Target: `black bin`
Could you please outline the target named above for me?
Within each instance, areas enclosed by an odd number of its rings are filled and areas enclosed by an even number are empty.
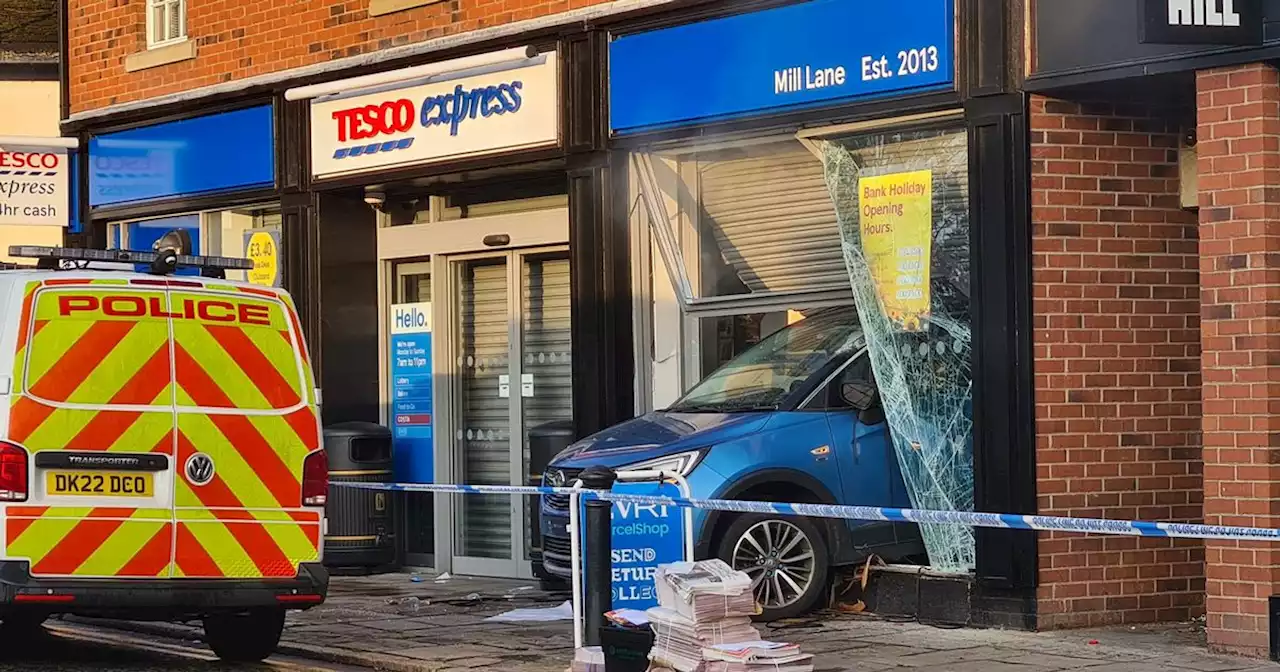
[[[554,421],[536,426],[530,429],[528,435],[529,457],[528,485],[541,485],[543,472],[554,457],[569,446],[574,441],[574,426],[572,421]],[[541,555],[541,533],[536,500],[531,500],[526,515],[530,516],[526,529],[534,531],[530,549],[531,565],[534,576],[542,581],[543,587],[547,589],[558,590],[565,588],[563,581],[546,573],[542,566]]]
[[[328,532],[325,537],[324,564],[331,567],[384,567],[394,565],[396,558],[392,493],[339,486],[335,484],[346,482],[393,483],[392,436],[390,430],[378,424],[363,422],[345,422],[324,428],[324,442],[328,460],[330,485],[327,502]]]
[[[605,672],[644,672],[651,666],[648,657],[656,637],[649,626],[628,628],[612,625],[607,625],[599,629],[600,641],[604,658]]]

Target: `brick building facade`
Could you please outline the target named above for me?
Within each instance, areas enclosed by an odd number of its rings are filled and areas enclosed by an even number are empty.
[[[992,437],[980,458],[978,508],[1030,513],[1015,492],[1027,493],[1039,514],[1272,526],[1280,488],[1275,458],[1277,310],[1275,230],[1280,224],[1280,198],[1270,186],[1280,175],[1280,81],[1244,49],[1147,54],[1137,40],[1136,0],[1075,0],[1056,4],[1088,20],[1065,21],[1036,10],[1026,99],[1015,93],[1023,74],[1013,66],[969,74],[953,105],[964,107],[975,165],[992,166],[985,142],[1021,143],[1030,160],[975,183],[974,216],[1001,236],[973,238],[1029,267],[1032,276],[1014,290],[974,278],[974,293],[1001,310],[984,310],[986,344],[974,337],[991,369],[974,375],[988,408],[975,411]],[[578,383],[574,396],[596,405],[576,412],[580,430],[603,427],[632,413],[630,357],[628,259],[613,250],[627,235],[611,212],[619,191],[601,87],[608,31],[590,22],[628,16],[640,24],[665,10],[684,11],[684,20],[732,10],[723,2],[508,0],[429,2],[367,0],[243,3],[220,0],[188,0],[187,37],[150,50],[144,2],[72,1],[66,19],[68,132],[84,134],[192,114],[196,105],[264,103],[276,105],[281,174],[273,197],[283,205],[286,239],[306,240],[330,220],[375,226],[361,198],[374,185],[351,181],[316,190],[308,175],[306,106],[284,96],[285,89],[537,42],[558,44],[565,57],[565,136],[560,151],[522,156],[516,168],[498,161],[459,164],[450,175],[553,168],[568,176],[575,272],[592,309],[574,332],[580,343],[609,343],[574,351],[574,367],[592,376]],[[979,534],[978,574],[998,575],[1001,605],[1027,601],[1020,623],[1046,628],[1207,618],[1212,646],[1259,655],[1268,651],[1267,599],[1277,589],[1279,561],[1270,545],[1050,534],[1036,540],[1002,531]],[[347,289],[327,278],[347,266],[327,266],[298,250],[286,266],[312,332],[326,334],[329,361],[369,362],[344,344],[357,339],[322,323],[312,284],[336,297]],[[960,3],[964,19],[997,5],[1002,31],[1023,26],[1024,2]],[[1199,209],[1184,205],[1188,135],[1197,136]],[[1054,30],[1078,29],[1096,18],[1104,43],[1126,53],[1109,55],[1094,35],[1054,37]],[[144,210],[153,217],[210,204],[200,200]],[[1010,357],[1023,336],[1035,344],[1031,358]],[[352,311],[382,298],[369,293],[348,297]],[[358,250],[371,242],[325,237],[331,245]],[[1170,60],[1160,77],[1142,75],[1144,64]],[[845,122],[890,114],[881,109],[847,114]],[[1034,440],[1022,440],[1021,415],[1034,424]],[[122,208],[99,217],[138,217],[140,209]],[[1030,316],[1020,314],[1019,291],[1031,296]],[[1020,195],[987,193],[1028,182]],[[961,40],[995,43],[976,30]]]
[[[1242,14],[1243,37],[1216,33],[1213,27],[1164,26],[1158,11],[1140,30],[1138,3],[1036,3],[1031,95],[1035,298],[1038,496],[1042,514],[1275,528],[1277,423],[1275,241],[1280,150],[1280,77],[1265,52],[1275,44],[1262,26],[1278,17],[1270,4],[1258,15]],[[1205,618],[1212,649],[1275,657],[1277,570],[1280,566],[1274,543],[1045,535],[1040,543],[1039,625],[1053,627]]]
[[[1200,406],[1200,314],[1196,215],[1180,207],[1178,188],[1179,119],[1152,105],[1138,103],[1076,102],[1038,96],[1031,99],[1036,370],[1038,495],[1041,514],[1093,518],[1195,522],[1202,521]],[[1203,612],[1204,548],[1199,541],[1050,534],[1041,541],[1039,626],[1090,626],[1124,622],[1189,620]]]
[[[486,29],[600,4],[619,5],[607,0],[494,0],[477,3],[433,0],[386,2],[378,0],[273,0],[247,3],[230,0],[193,1],[186,3],[187,44],[164,47],[168,54],[148,54],[146,2],[72,1],[67,41],[70,57],[69,90],[72,113],[103,108],[260,76]],[[381,14],[370,13],[379,4],[388,5]]]

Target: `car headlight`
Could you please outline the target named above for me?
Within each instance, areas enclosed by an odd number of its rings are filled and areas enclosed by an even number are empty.
[[[682,477],[688,476],[700,461],[703,455],[704,450],[694,450],[670,455],[638,463],[622,466],[617,471],[659,471],[676,474]]]

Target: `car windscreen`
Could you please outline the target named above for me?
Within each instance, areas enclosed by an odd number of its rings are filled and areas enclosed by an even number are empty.
[[[667,410],[690,412],[739,412],[776,409],[792,393],[837,358],[846,357],[862,344],[863,339],[855,308],[847,307],[816,312],[772,334],[707,377]]]

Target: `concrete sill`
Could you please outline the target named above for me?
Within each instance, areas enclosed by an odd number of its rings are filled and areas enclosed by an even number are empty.
[[[414,8],[436,4],[444,0],[370,0],[370,5],[368,11],[368,16],[380,16]]]
[[[194,59],[197,53],[195,40],[188,40],[128,55],[125,59],[125,70],[130,73],[188,60]]]

